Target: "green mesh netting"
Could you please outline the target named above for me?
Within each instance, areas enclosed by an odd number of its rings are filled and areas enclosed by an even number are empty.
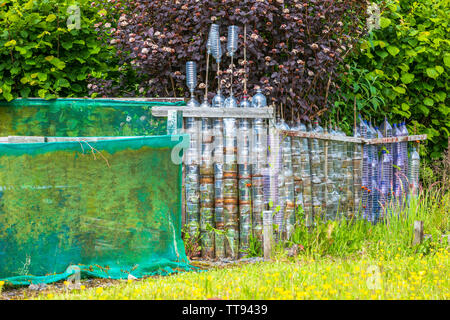
[[[83,99],[57,99],[53,100],[35,99],[18,99],[10,102],[0,101],[0,136],[20,135],[29,136],[67,136],[71,137],[86,136],[126,136],[149,135],[166,135],[166,118],[156,118],[151,115],[151,106],[184,106],[185,102],[130,101]]]
[[[182,136],[153,136],[99,141],[94,142],[82,137],[80,141],[18,144],[0,144],[0,279],[14,285],[24,285],[32,283],[48,283],[64,279],[80,270],[82,274],[114,279],[127,278],[129,274],[138,277],[156,274],[165,274],[193,268],[189,265],[181,237],[181,166],[171,162],[171,155]],[[55,132],[58,136],[106,135],[144,135],[153,132],[165,134],[165,121],[152,119],[149,108],[157,102],[78,101],[65,100],[61,101],[20,100],[14,103],[3,103],[0,107],[0,135],[32,135],[47,136]],[[59,104],[59,118],[51,118],[52,108]],[[78,121],[76,131],[67,124],[74,119]],[[122,130],[125,125],[137,127],[129,133]],[[49,116],[37,119],[42,112]]]
[[[188,270],[189,266],[181,236],[181,166],[171,162],[171,153],[180,136],[156,136],[150,137],[121,139],[92,142],[84,141],[18,144],[0,144],[0,278],[12,284],[47,283],[65,278],[74,272],[73,268],[66,268],[76,265],[86,274],[114,279],[125,278],[130,274],[137,277],[159,273],[169,273],[178,269]]]

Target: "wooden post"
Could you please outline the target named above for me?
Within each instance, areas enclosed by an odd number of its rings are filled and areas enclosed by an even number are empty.
[[[264,259],[266,260],[270,260],[272,255],[273,232],[273,222],[272,211],[268,210],[263,212],[263,241]]]
[[[419,244],[423,241],[424,236],[423,227],[423,221],[414,221],[414,233],[413,246]]]

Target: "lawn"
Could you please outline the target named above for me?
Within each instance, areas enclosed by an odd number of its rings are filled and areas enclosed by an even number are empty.
[[[450,271],[449,250],[441,249],[426,255],[406,256],[393,252],[391,259],[385,261],[383,253],[374,258],[361,256],[360,259],[328,258],[317,260],[310,258],[299,258],[288,261],[261,262],[199,272],[182,273],[170,276],[144,279],[123,281],[109,287],[83,288],[78,290],[44,293],[34,298],[41,299],[446,299],[450,299],[449,280]]]
[[[447,238],[441,236],[448,235],[449,227],[450,195],[447,193],[442,196],[435,192],[422,192],[418,199],[413,201],[400,212],[395,212],[383,223],[372,224],[362,220],[348,220],[320,222],[310,231],[303,224],[298,225],[288,245],[295,245],[299,248],[297,254],[291,257],[283,247],[276,247],[272,261],[252,263],[240,263],[226,267],[214,267],[208,269],[136,280],[109,280],[89,282],[82,280],[81,288],[70,290],[68,282],[55,286],[50,286],[38,294],[25,290],[20,298],[41,299],[450,299],[450,249]],[[417,246],[412,244],[414,220],[424,221],[424,230],[430,237]],[[0,282],[0,294],[3,287]]]

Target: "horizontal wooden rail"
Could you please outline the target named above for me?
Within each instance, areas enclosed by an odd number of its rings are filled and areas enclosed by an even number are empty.
[[[272,107],[258,108],[231,108],[187,107],[183,106],[179,107],[165,106],[153,106],[152,109],[152,115],[156,117],[167,117],[169,111],[182,111],[184,118],[188,117],[199,118],[238,118],[269,119],[273,118],[274,113]]]
[[[367,144],[371,145],[376,144],[382,144],[404,142],[427,140],[427,135],[416,135],[397,137],[380,138],[374,139],[369,139],[357,138],[349,136],[342,136],[309,132],[297,132],[286,130],[282,130],[281,133],[287,136],[307,138],[326,140],[354,143]]]
[[[82,141],[90,142],[94,142],[104,140],[128,139],[135,138],[141,138],[146,136],[122,136],[116,137],[118,136],[106,137],[55,137],[33,136],[9,136],[7,137],[0,137],[0,143],[36,143],[55,142]]]

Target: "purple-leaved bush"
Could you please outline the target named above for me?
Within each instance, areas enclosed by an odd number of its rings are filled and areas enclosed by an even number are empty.
[[[93,80],[97,85],[95,93],[111,95],[130,95],[188,97],[188,91],[185,86],[185,64],[189,59],[197,62],[199,84],[196,93],[199,98],[204,94],[206,59],[206,44],[210,23],[221,24],[221,39],[223,51],[226,52],[227,26],[234,24],[240,27],[240,49],[236,52],[233,84],[230,83],[230,58],[224,54],[221,62],[223,94],[227,95],[232,84],[234,94],[238,99],[242,96],[245,67],[248,74],[248,86],[250,95],[254,94],[254,87],[262,87],[269,100],[284,105],[284,113],[288,119],[292,109],[305,120],[319,116],[331,106],[333,94],[340,88],[336,83],[339,76],[337,72],[346,54],[352,50],[354,44],[365,32],[364,28],[366,0],[267,0],[234,1],[230,0],[196,0],[176,1],[152,0],[144,1],[122,0],[111,0],[110,5],[117,10],[119,20],[110,22],[113,26],[111,44],[116,45],[121,67],[132,67],[140,80],[135,92],[123,92],[124,88],[130,87],[126,77],[120,77],[118,86],[112,86],[110,81]],[[213,97],[217,88],[215,59],[210,58],[209,99]],[[243,59],[243,24],[247,25],[247,64]]]

